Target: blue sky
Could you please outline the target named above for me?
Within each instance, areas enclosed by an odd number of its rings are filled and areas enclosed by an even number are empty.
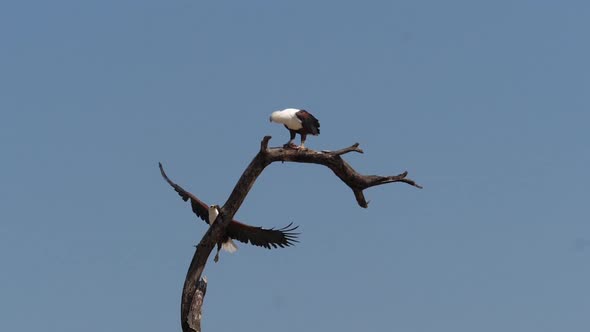
[[[272,135],[271,146],[285,143],[288,131],[267,121],[271,111],[289,107],[306,108],[320,119],[323,133],[305,144],[312,149],[338,149],[359,141],[366,154],[345,156],[358,171],[373,174],[397,174],[407,169],[424,190],[397,183],[366,190],[370,208],[358,208],[351,192],[329,170],[315,165],[273,164],[263,172],[235,218],[263,227],[278,227],[293,222],[301,226],[301,242],[294,248],[270,251],[243,245],[235,255],[222,254],[220,263],[207,265],[209,287],[204,310],[204,331],[505,331],[587,331],[590,324],[590,214],[588,210],[590,93],[590,45],[588,41],[590,4],[580,1],[376,1],[368,2],[262,1],[234,2],[170,1],[3,1],[0,5],[0,184],[0,331],[26,331],[41,326],[48,331],[150,331],[179,330],[179,304],[182,285],[194,248],[207,228],[161,179],[156,164],[161,160],[171,178],[206,202],[222,204],[256,151],[263,135]]]

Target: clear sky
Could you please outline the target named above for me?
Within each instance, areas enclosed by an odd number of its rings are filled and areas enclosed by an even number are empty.
[[[222,253],[220,263],[207,265],[209,284],[204,310],[204,331],[314,331],[497,332],[588,331],[590,327],[590,219],[588,194],[590,162],[590,5],[584,1],[199,1],[195,0],[39,1],[0,1],[0,331],[179,331],[179,305],[182,285],[194,248],[207,228],[161,179],[156,163],[162,161],[170,177],[208,203],[224,204],[239,176],[255,154],[264,135],[272,135],[271,146],[286,143],[289,132],[267,120],[272,111],[289,107],[304,108],[320,118],[322,133],[306,142],[311,149],[338,149],[359,141],[366,154],[345,157],[358,171],[371,174],[397,174],[407,169],[424,190],[396,183],[367,190],[369,209],[358,208],[350,190],[325,168],[315,165],[273,164],[262,174],[235,218],[263,227],[280,227],[292,222],[301,226],[301,241],[296,247],[270,251],[241,244],[237,254]]]

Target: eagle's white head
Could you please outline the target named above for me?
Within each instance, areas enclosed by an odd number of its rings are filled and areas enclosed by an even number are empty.
[[[280,114],[280,111],[276,111],[272,113],[271,113],[269,121],[272,122],[278,122],[279,116],[280,118],[279,112]]]

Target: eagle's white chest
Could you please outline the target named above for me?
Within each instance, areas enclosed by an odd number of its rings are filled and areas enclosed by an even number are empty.
[[[302,124],[300,120],[295,116],[294,116],[285,120],[284,124],[290,129],[294,130],[298,130],[302,128]]]
[[[286,109],[281,111],[277,111],[272,114],[272,121],[286,125],[290,129],[294,130],[298,130],[302,128],[302,124],[301,120],[297,117],[296,113],[301,110],[295,109]]]
[[[231,238],[226,241],[226,242],[222,243],[222,249],[223,249],[228,252],[233,253],[238,249],[236,244],[233,242]],[[218,208],[211,206],[208,208],[209,220],[209,225],[211,226],[214,224],[215,220],[219,214]]]
[[[209,221],[210,227],[215,221],[215,220],[219,214],[219,211],[214,207],[209,207],[208,211],[209,217]]]

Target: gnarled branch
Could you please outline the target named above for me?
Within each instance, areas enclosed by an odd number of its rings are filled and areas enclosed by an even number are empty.
[[[206,289],[206,281],[201,276],[208,258],[216,243],[220,241],[225,233],[228,226],[258,177],[267,166],[274,162],[283,161],[319,164],[330,168],[353,192],[358,204],[366,209],[368,205],[362,190],[375,186],[395,182],[402,182],[418,188],[423,188],[407,176],[407,172],[391,176],[363,175],[354,170],[341,156],[350,152],[363,153],[358,143],[346,148],[334,151],[328,151],[298,150],[282,148],[268,148],[271,136],[264,136],[260,146],[260,150],[248,166],[238,181],[226,202],[221,209],[219,215],[197,246],[196,250],[188,270],[183,289],[181,304],[181,321],[183,332],[200,332],[201,310]]]

